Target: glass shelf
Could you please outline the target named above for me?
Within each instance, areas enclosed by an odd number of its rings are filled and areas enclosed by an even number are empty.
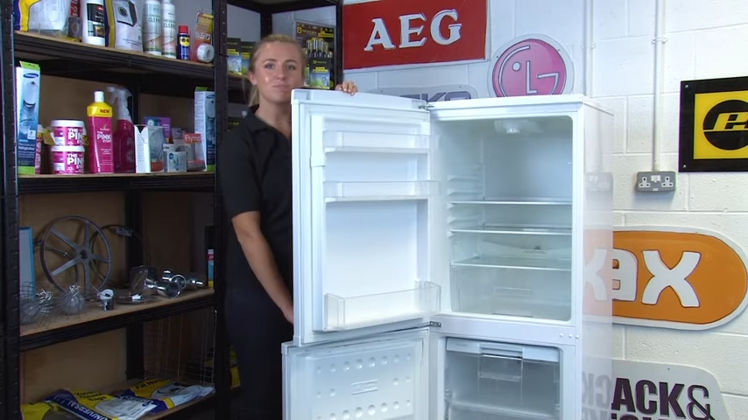
[[[567,260],[532,258],[498,257],[492,257],[480,256],[472,258],[453,262],[451,266],[459,267],[506,268],[504,269],[526,270],[557,271],[568,272],[571,270],[571,261]]]
[[[324,182],[324,193],[325,197],[328,202],[341,201],[382,201],[426,199],[437,195],[439,190],[439,186],[438,182],[428,181],[405,181],[401,182]]]

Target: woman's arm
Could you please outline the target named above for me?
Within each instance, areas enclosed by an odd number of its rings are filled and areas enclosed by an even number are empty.
[[[293,306],[290,294],[279,272],[272,252],[260,228],[260,220],[261,216],[258,211],[240,213],[231,219],[232,223],[245,256],[251,268],[265,290],[273,301],[282,311],[288,321],[293,323]]]
[[[218,163],[221,167],[218,172],[219,182],[223,197],[224,208],[231,222],[248,263],[253,272],[274,303],[280,308],[288,321],[293,323],[293,308],[291,296],[279,272],[272,252],[260,228],[261,215],[259,210],[262,202],[262,191],[254,169],[254,161],[247,140],[252,134],[248,132],[236,132],[232,131],[227,139],[220,146]]]

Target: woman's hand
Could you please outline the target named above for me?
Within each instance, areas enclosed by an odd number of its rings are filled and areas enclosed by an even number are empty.
[[[336,86],[335,90],[344,92],[353,95],[357,92],[358,92],[358,89],[354,82],[350,81],[346,81]]]

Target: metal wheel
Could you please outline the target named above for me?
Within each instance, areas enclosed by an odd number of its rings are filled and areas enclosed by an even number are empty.
[[[76,276],[75,284],[80,286],[81,292],[87,297],[95,298],[99,291],[104,289],[111,276],[112,266],[112,254],[110,245],[106,237],[99,227],[89,219],[78,216],[70,216],[57,219],[50,224],[40,240],[40,259],[42,270],[49,281],[59,290],[64,292],[69,287],[64,287],[61,283],[61,276],[74,267],[77,271],[80,265],[84,284],[79,284],[79,276]],[[62,244],[68,248],[71,252],[62,252],[69,255],[68,259],[60,257]],[[77,232],[76,238],[80,236],[81,226],[83,231],[82,237],[78,241],[65,232]],[[92,271],[93,264],[97,265],[97,271]],[[102,269],[103,264],[107,266]],[[59,261],[64,261],[60,265]]]
[[[116,238],[127,239],[125,246],[129,245],[128,241],[136,240],[143,251],[141,263],[143,265],[147,265],[150,259],[149,255],[145,249],[145,248],[142,236],[136,231],[124,225],[116,224],[105,225],[100,227],[100,232],[112,235]],[[110,286],[114,286],[116,288],[127,288],[129,285],[129,279],[126,278],[115,284],[110,278]],[[99,262],[93,262],[92,267],[95,274],[99,276],[103,276],[99,267]],[[92,235],[92,243],[99,236],[99,232],[94,231]]]

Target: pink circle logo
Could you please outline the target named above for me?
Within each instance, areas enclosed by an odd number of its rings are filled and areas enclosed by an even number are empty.
[[[534,35],[511,41],[508,47],[501,49],[492,66],[490,84],[496,97],[544,95],[556,95],[570,92],[573,79],[573,67],[570,60],[564,50],[552,40],[538,35]]]

